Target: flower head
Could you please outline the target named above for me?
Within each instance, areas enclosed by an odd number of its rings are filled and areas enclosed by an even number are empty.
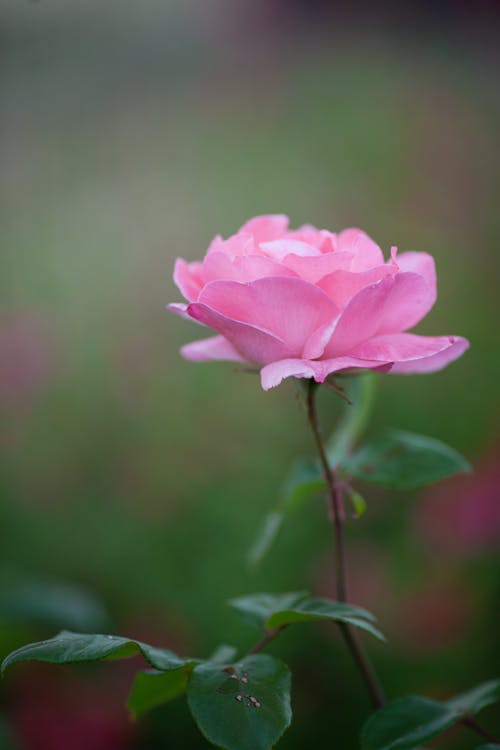
[[[175,261],[174,280],[188,303],[168,305],[170,310],[215,330],[219,335],[185,345],[181,351],[184,357],[193,361],[228,360],[252,363],[261,367],[262,386],[266,391],[288,377],[309,378],[322,382],[332,373],[355,369],[384,370],[396,373],[420,373],[436,371],[459,357],[468,347],[467,339],[455,336],[428,337],[408,333],[430,310],[436,299],[436,275],[433,257],[423,252],[406,252],[398,255],[394,247],[388,262],[374,241],[359,229],[347,229],[337,234],[308,225],[289,231],[287,217],[282,214],[254,217],[226,240],[217,235],[210,245],[202,262]]]

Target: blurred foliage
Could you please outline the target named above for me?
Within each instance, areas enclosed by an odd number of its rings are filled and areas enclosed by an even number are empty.
[[[292,460],[313,452],[302,411],[289,384],[264,395],[255,376],[236,372],[231,364],[196,365],[180,360],[177,348],[199,332],[163,310],[166,303],[180,298],[170,278],[174,257],[199,258],[215,233],[229,234],[252,214],[285,211],[296,225],[306,221],[334,229],[352,225],[362,226],[388,251],[390,245],[431,252],[437,259],[440,298],[420,332],[467,335],[473,345],[464,358],[440,374],[423,377],[380,376],[372,428],[394,427],[432,435],[474,460],[494,450],[500,356],[496,334],[499,225],[497,220],[499,103],[494,28],[482,3],[459,19],[449,6],[443,17],[369,11],[360,20],[349,13],[323,17],[318,24],[305,8],[284,24],[285,5],[214,0],[200,4],[43,0],[38,3],[5,0],[0,11],[3,163],[0,184],[2,259],[0,326],[1,372],[0,565],[4,571],[86,587],[108,606],[120,632],[184,653],[207,653],[223,640],[250,647],[252,637],[223,602],[251,591],[307,588],[319,595],[332,594],[330,537],[321,497],[296,512],[261,568],[249,573],[244,558],[264,515],[275,506]],[[391,645],[368,644],[390,696],[416,692],[444,698],[489,677],[498,653],[498,556],[487,547],[463,558],[436,557],[415,521],[418,495],[367,489],[368,511],[349,527],[353,600],[374,610]],[[280,748],[323,747],[334,717],[339,746],[346,747],[369,709],[347,654],[326,626],[284,634],[272,650],[293,665],[295,719]],[[200,747],[202,742],[182,706],[175,702],[143,721],[128,739],[132,748]],[[39,750],[24,730],[27,682],[36,669],[3,684],[6,709],[27,750]],[[0,652],[55,631],[28,618],[24,628],[1,626]],[[321,413],[328,430],[342,413],[339,400],[327,392],[321,396]],[[452,735],[448,748],[472,747],[473,740]]]

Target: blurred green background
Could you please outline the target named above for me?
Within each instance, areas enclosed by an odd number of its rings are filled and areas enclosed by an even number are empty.
[[[360,225],[388,252],[390,245],[433,253],[438,265],[440,299],[418,332],[465,335],[472,342],[470,353],[441,373],[423,377],[380,377],[373,427],[387,425],[429,434],[449,442],[476,463],[476,474],[418,494],[366,490],[369,509],[364,521],[348,525],[353,600],[376,611],[390,646],[366,643],[390,695],[418,692],[444,697],[499,674],[498,623],[500,609],[498,463],[498,239],[499,158],[498,19],[495,3],[393,3],[343,7],[327,2],[132,0],[3,0],[0,8],[1,122],[0,218],[2,229],[0,413],[0,652],[56,632],[61,627],[104,628],[202,657],[222,641],[248,648],[258,637],[225,606],[226,599],[249,591],[306,589],[332,595],[330,534],[320,497],[292,518],[260,570],[249,571],[244,560],[264,514],[276,504],[291,461],[313,448],[292,384],[264,394],[255,376],[235,372],[231,364],[194,365],[179,358],[178,347],[198,336],[198,329],[165,312],[165,304],[181,299],[170,278],[175,257],[200,258],[214,234],[230,235],[253,214],[286,212],[295,226],[307,222],[334,230]],[[28,667],[13,671],[1,685],[0,748],[22,750],[147,750],[207,747],[180,699],[132,727],[122,705],[138,661],[86,669]],[[334,629],[305,627],[287,632],[271,649],[293,665],[295,721],[279,748],[356,747],[356,729],[370,710],[361,685]],[[435,748],[473,748],[479,743],[464,731],[440,738]],[[324,425],[333,425],[341,410],[331,393],[321,400]],[[483,721],[493,730],[498,718],[491,709]]]

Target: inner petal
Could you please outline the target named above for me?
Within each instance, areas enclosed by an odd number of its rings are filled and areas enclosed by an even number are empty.
[[[286,239],[282,239],[271,242],[260,243],[261,249],[270,257],[276,260],[281,260],[291,253],[301,257],[316,256],[321,254],[319,249],[310,244],[298,240]]]

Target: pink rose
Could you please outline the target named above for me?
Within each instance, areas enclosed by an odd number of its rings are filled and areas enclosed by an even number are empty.
[[[181,351],[184,357],[193,361],[227,360],[251,363],[261,366],[262,387],[267,390],[288,377],[312,378],[321,383],[331,373],[357,368],[389,370],[396,373],[420,373],[438,370],[457,358],[469,347],[466,339],[454,336],[428,337],[404,332],[417,324],[431,308],[436,298],[436,276],[433,258],[428,253],[406,252],[397,256],[395,247],[386,263],[382,251],[363,231],[348,229],[336,234],[307,225],[293,231],[288,231],[288,217],[281,215],[257,216],[244,224],[236,234],[225,240],[218,236],[212,241],[202,262],[175,261],[174,280],[189,304],[171,304],[168,308],[215,330],[219,335],[185,345]]]

